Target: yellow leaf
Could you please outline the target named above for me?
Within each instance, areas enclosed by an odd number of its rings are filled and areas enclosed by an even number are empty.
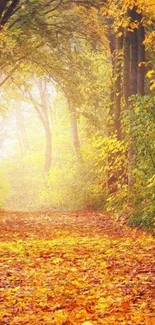
[[[57,258],[53,260],[54,265],[55,264],[59,264],[62,260],[62,258]]]
[[[107,267],[107,263],[103,261],[100,265],[102,268],[106,268]]]
[[[118,33],[118,37],[121,37],[123,34],[124,33],[120,32]]]
[[[67,315],[65,311],[61,310],[55,312],[54,317],[56,321],[56,323],[57,325],[61,325],[62,323],[66,321],[67,317]]]
[[[149,70],[146,75],[146,77],[150,79],[152,76],[154,72],[154,70]]]
[[[155,89],[155,82],[154,80],[151,84],[150,89],[151,90]]]
[[[75,280],[71,282],[71,283],[77,287],[81,287],[81,285],[79,281]]]
[[[140,67],[146,65],[146,62],[142,62],[144,61],[141,62],[137,65]]]
[[[138,113],[140,109],[139,106],[136,106],[135,108],[135,112]]]

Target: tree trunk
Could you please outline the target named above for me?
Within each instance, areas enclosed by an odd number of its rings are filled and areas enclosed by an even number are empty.
[[[20,154],[22,158],[24,154],[23,152],[23,148],[21,140],[21,135],[20,135],[18,123],[17,118],[17,113],[16,116],[16,120],[17,134],[18,141],[20,150]]]
[[[130,91],[130,95],[135,95],[137,94],[138,86],[138,40],[137,27],[133,28],[132,29],[132,24],[130,27],[132,30],[129,32],[130,42],[130,88],[129,86]],[[128,160],[128,183],[129,189],[132,185],[132,173],[134,161],[134,149],[132,143],[131,143],[128,148],[128,152],[127,156]],[[137,9],[138,8],[134,6],[129,12],[130,22],[131,24],[137,22],[138,18]]]
[[[145,93],[144,85],[146,84],[144,82],[145,78],[145,64],[146,60],[145,51],[145,47],[144,43],[145,37],[145,31],[144,27],[140,24],[138,30],[137,29],[138,41],[138,93],[143,96]]]
[[[130,80],[130,95],[132,95],[137,94],[138,74],[138,41],[137,32],[137,28],[134,28],[130,33],[131,51],[130,56],[131,54],[131,63]],[[131,23],[137,20],[138,17],[137,16],[136,8],[134,6],[133,9],[130,10]]]
[[[113,119],[114,115],[114,98],[115,100],[114,91],[115,91],[114,87],[115,69],[116,51],[116,37],[111,27],[111,23],[109,26],[108,24],[108,34],[107,36],[109,40],[109,44],[111,56],[112,71],[111,74],[111,87],[110,100],[110,104],[109,113],[112,119]],[[110,125],[108,125],[109,135],[110,136],[112,132],[113,124],[112,126],[110,122]]]
[[[126,106],[126,108],[128,104],[128,100],[130,93],[130,45],[129,32],[126,30],[124,34],[123,47],[123,89],[124,97]]]
[[[46,172],[47,174],[49,170],[50,170],[52,157],[52,139],[50,127],[48,119],[45,124],[45,131],[46,143],[45,154],[44,169],[45,174]]]
[[[137,79],[138,73],[138,47],[137,32],[138,31],[134,30],[131,35],[131,65],[130,82],[130,94],[132,95],[137,94],[137,83],[138,77]]]
[[[23,113],[21,108],[18,102],[16,110],[17,131],[18,131],[18,138],[20,143],[21,151],[21,156],[23,156],[26,151],[27,151],[29,147],[26,131],[25,126]]]
[[[121,140],[122,138],[121,125],[121,99],[122,89],[121,84],[122,78],[121,78],[122,60],[122,50],[123,40],[123,36],[119,37],[117,37],[116,51],[115,70],[115,93],[114,97],[115,117],[114,115],[115,123],[115,128],[117,135],[118,140]]]
[[[44,172],[47,173],[49,172],[51,166],[52,158],[52,136],[49,121],[46,109],[42,107],[42,110],[38,109],[38,107],[35,103],[34,106],[34,107],[39,118],[44,128],[45,132],[45,143],[46,141],[45,148],[45,153],[44,168]]]
[[[42,119],[41,119],[45,129],[46,145],[45,152],[44,171],[46,173],[48,173],[50,169],[52,160],[52,138],[50,126],[48,110],[47,97],[47,81],[46,79],[42,79],[39,84],[38,86],[39,86],[41,102],[41,110]]]
[[[82,162],[82,158],[80,150],[80,146],[78,133],[77,118],[76,114],[76,110],[74,109],[75,110],[71,110],[70,114],[71,124],[72,140],[74,151],[78,162]]]
[[[50,169],[52,160],[52,136],[50,126],[48,110],[47,95],[48,97],[47,87],[47,83],[46,79],[41,79],[38,81],[37,79],[36,84],[38,86],[40,98],[40,102],[37,102],[33,97],[30,91],[29,92],[29,97],[31,100],[34,106],[36,112],[44,128],[45,134],[45,142],[46,140],[45,151],[44,170],[45,173],[48,173]]]

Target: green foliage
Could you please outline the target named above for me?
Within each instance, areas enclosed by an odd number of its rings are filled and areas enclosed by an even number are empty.
[[[154,143],[155,135],[155,130],[154,126],[155,122],[155,116],[154,109],[155,101],[154,97],[148,96],[140,97],[142,96],[135,96],[131,101],[131,109],[126,112],[125,117],[125,130],[127,134],[127,140],[130,141],[134,149],[134,165],[145,174],[147,171],[147,175],[150,176],[152,175],[152,172],[155,168],[155,147]]]
[[[54,208],[61,209],[65,210],[80,209],[87,207],[89,208],[95,204],[95,199],[98,198],[98,194],[99,194],[96,190],[95,183],[93,183],[94,179],[93,175],[90,171],[90,167],[89,163],[79,165],[73,158],[71,161],[67,163],[62,166],[52,166],[51,170],[49,174],[45,185],[41,191],[40,196],[40,204],[51,209]]]
[[[122,209],[122,206],[126,204],[127,190],[125,183],[126,174],[127,170],[126,147],[125,142],[117,140],[116,136],[107,137],[105,136],[98,135],[92,139],[92,149],[89,155],[94,164],[93,172],[95,173],[97,181],[100,186],[98,189],[98,196],[101,196],[102,202],[99,207],[106,208],[108,212],[114,212]]]
[[[129,194],[129,198],[132,203],[133,207],[132,213],[130,219],[130,224],[133,225],[142,226],[148,229],[152,228],[153,226],[155,214],[155,185],[154,181],[155,167],[155,127],[154,129],[155,121],[155,116],[154,109],[155,99],[150,96],[137,96],[131,100],[131,109],[127,113],[125,117],[125,128],[127,135],[127,141],[132,145],[133,151],[133,160],[131,168],[132,178],[132,185]]]

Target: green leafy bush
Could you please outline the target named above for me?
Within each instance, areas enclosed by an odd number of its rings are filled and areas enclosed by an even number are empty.
[[[132,146],[133,150],[133,159],[131,168],[132,178],[132,185],[129,192],[129,198],[133,205],[133,209],[132,214],[130,218],[130,225],[138,226],[143,227],[148,229],[152,229],[154,225],[155,215],[155,184],[154,180],[155,168],[155,115],[154,110],[155,102],[155,98],[150,96],[135,96],[131,101],[130,110],[126,113],[124,121],[125,123],[125,129],[127,136],[127,142]]]
[[[75,209],[79,209],[87,207],[95,201],[95,197],[98,197],[98,192],[95,186],[95,179],[90,171],[90,167],[89,163],[81,164],[75,163],[77,162],[73,160],[61,166],[52,166],[45,185],[42,189],[40,195],[40,204],[52,208],[65,209],[70,210]]]

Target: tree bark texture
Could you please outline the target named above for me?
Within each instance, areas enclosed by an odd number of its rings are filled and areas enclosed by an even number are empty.
[[[146,71],[145,64],[146,61],[145,48],[144,42],[145,38],[145,32],[144,25],[143,27],[140,23],[138,30],[137,29],[138,41],[138,93],[143,96],[145,93],[145,69]]]
[[[110,112],[109,112],[111,117],[113,118],[114,114],[114,104],[115,94],[114,96],[115,91],[114,86],[115,73],[115,69],[116,51],[116,37],[112,29],[111,25],[112,24],[108,25],[108,31],[107,38],[108,36],[110,50],[111,58],[112,69],[111,76],[111,85],[110,102]],[[109,125],[108,127],[109,131],[109,135],[111,135],[113,126]]]
[[[73,146],[77,161],[80,162],[82,162],[82,158],[80,148],[79,137],[78,133],[77,118],[76,110],[74,109],[75,110],[71,110],[70,114],[71,126],[72,140]]]
[[[130,33],[130,39],[131,45],[130,50],[131,64],[130,81],[130,95],[132,95],[137,94],[138,76],[138,43],[137,28],[134,28]],[[137,14],[136,9],[134,6],[130,11],[130,13],[131,23],[136,21],[137,19]]]
[[[114,99],[115,117],[115,128],[118,140],[120,140],[122,139],[121,122],[121,104],[122,86],[122,79],[121,75],[122,63],[122,52],[123,40],[123,36],[119,37],[117,37],[116,44],[116,51],[115,70],[115,80]]]
[[[124,34],[123,47],[123,90],[126,107],[128,104],[128,100],[130,93],[130,45],[129,32],[126,30]]]
[[[46,78],[39,83],[40,94],[41,102],[41,111],[43,123],[45,131],[46,143],[45,153],[44,170],[45,173],[48,173],[50,169],[52,160],[52,138],[49,119],[48,113],[47,96],[48,96],[47,91],[47,83]]]

